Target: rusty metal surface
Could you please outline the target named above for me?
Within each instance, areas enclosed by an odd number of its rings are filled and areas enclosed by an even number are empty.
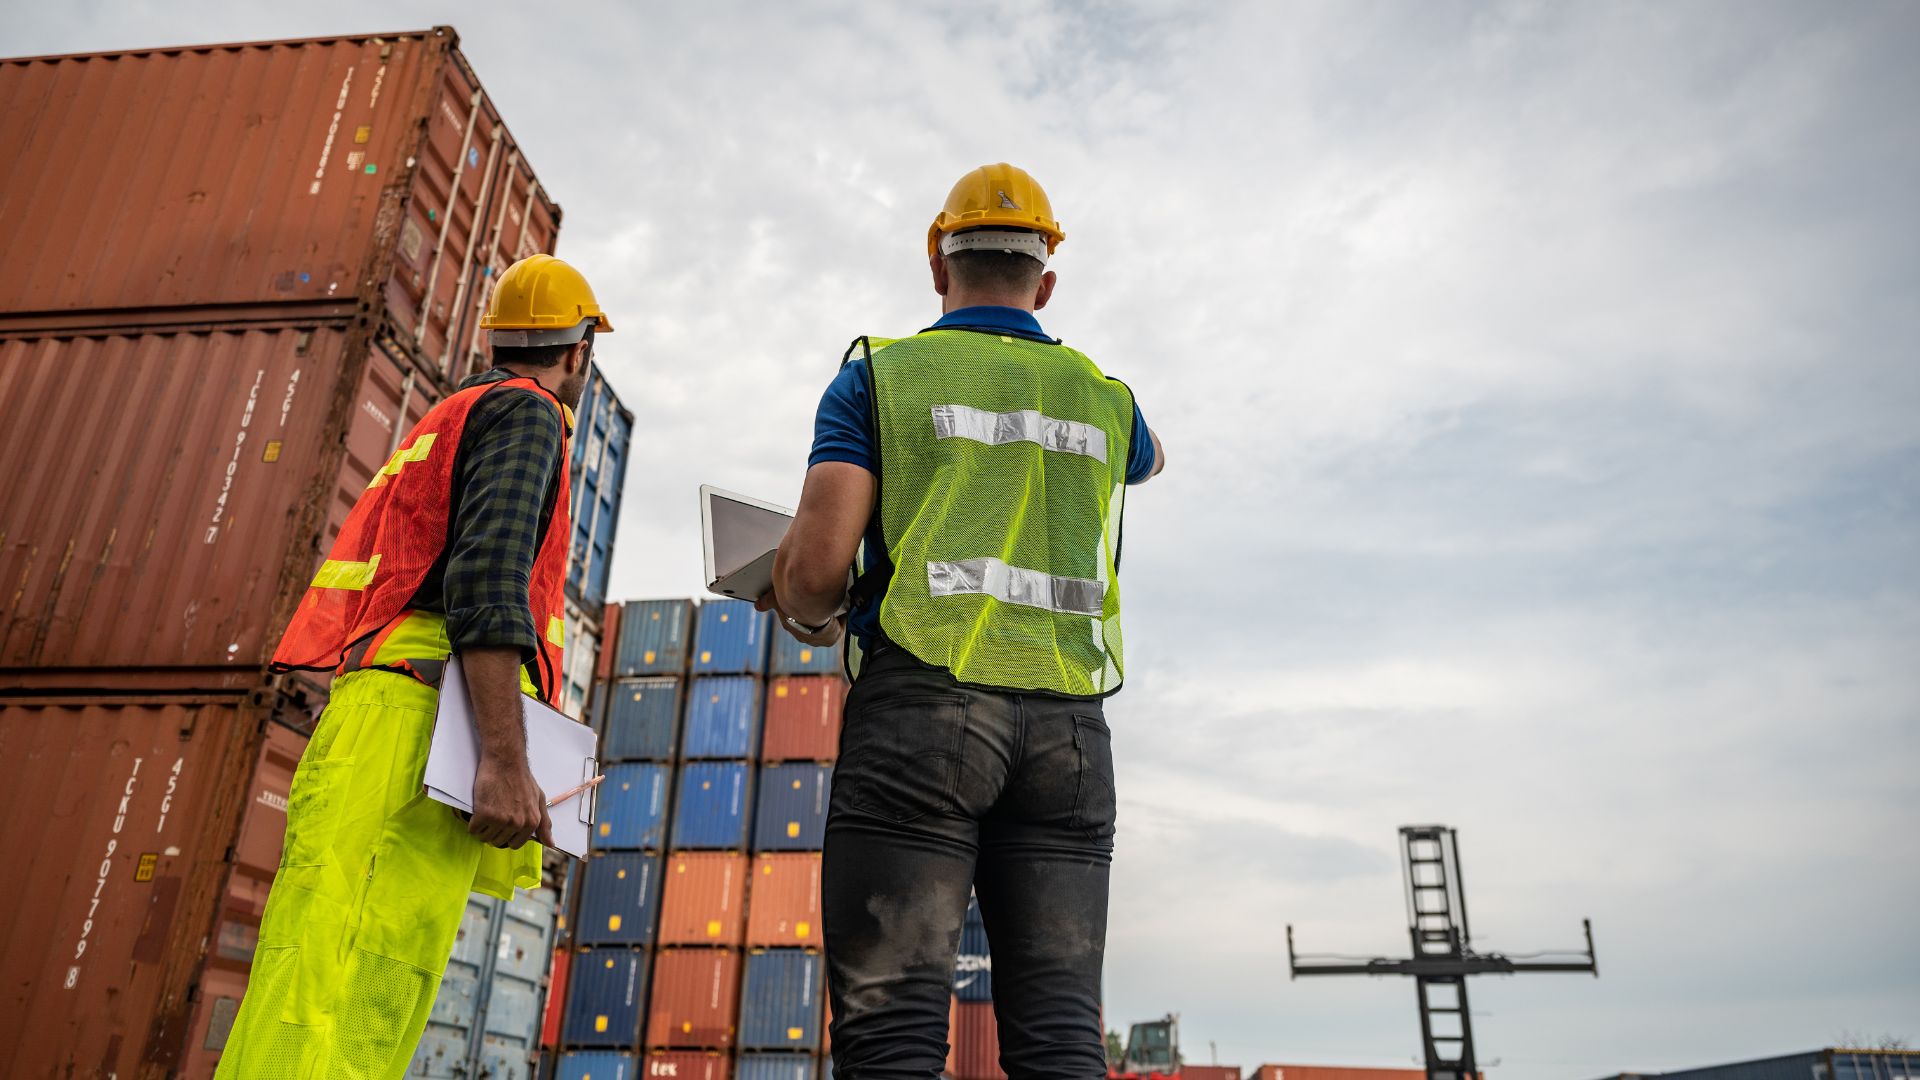
[[[519,254],[552,249],[560,218],[463,57],[450,27],[403,33],[0,60],[0,144],[12,148],[0,184],[0,248],[37,253],[0,268],[0,309],[11,323],[44,330],[65,313],[75,325],[99,324],[101,311],[123,313],[118,326],[176,322],[178,309],[198,309],[242,319],[246,305],[350,305],[384,312],[434,363],[455,374],[473,353],[473,320],[494,273]],[[423,306],[431,312],[424,328],[414,324]]]
[[[0,1076],[162,1076],[179,1069],[190,1022],[189,990],[201,965],[228,868],[226,858],[256,755],[265,710],[244,698],[162,704],[109,700],[0,704],[0,759],[8,763],[8,782],[0,786],[0,811],[20,881],[32,883],[14,897],[0,958]]]
[[[362,364],[357,386],[344,385],[349,335],[336,327],[310,329],[0,341],[0,395],[37,422],[0,428],[0,460],[34,464],[15,471],[0,516],[0,583],[7,599],[0,620],[0,668],[63,669],[197,669],[200,689],[257,683],[280,622],[324,553],[323,540],[302,524],[318,502],[329,515],[328,538],[402,432],[437,399],[430,380],[416,379],[410,390],[400,366],[382,349]]]
[[[279,723],[267,724],[233,841],[231,864],[217,910],[211,943],[201,969],[180,1074],[186,1080],[210,1080],[225,1046],[246,987],[268,893],[281,857],[292,778],[309,737]]]

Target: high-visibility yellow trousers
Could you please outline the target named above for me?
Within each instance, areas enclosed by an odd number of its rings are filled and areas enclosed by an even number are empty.
[[[402,1078],[420,1040],[471,891],[511,898],[515,885],[528,889],[539,884],[541,849],[535,842],[509,853],[473,839],[453,809],[425,797],[422,782],[438,691],[404,675],[370,669],[339,676],[292,782],[283,857],[270,891],[246,994],[215,1075],[223,1080],[274,1078]]]

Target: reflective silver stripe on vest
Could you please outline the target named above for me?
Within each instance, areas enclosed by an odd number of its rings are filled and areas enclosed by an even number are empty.
[[[930,595],[936,597],[958,595],[984,595],[1009,603],[1062,613],[1099,618],[1104,614],[1105,583],[1095,580],[1052,576],[1033,570],[1015,567],[995,558],[982,558],[971,560],[927,563]]]
[[[1002,445],[1019,441],[1033,442],[1048,450],[1091,457],[1103,463],[1107,463],[1107,440],[1105,432],[1095,425],[1052,418],[1034,409],[997,413],[956,404],[933,406],[931,410],[936,438],[963,438],[989,445]]]

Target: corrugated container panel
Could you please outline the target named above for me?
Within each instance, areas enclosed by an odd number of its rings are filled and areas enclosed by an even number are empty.
[[[754,851],[819,850],[823,845],[833,766],[829,764],[797,763],[762,767],[753,843]]]
[[[231,867],[220,900],[211,947],[202,970],[181,1073],[187,1076],[211,1076],[227,1041],[246,986],[267,896],[281,856],[291,781],[309,737],[279,722],[267,724],[232,850]]]
[[[593,366],[576,417],[572,463],[572,517],[574,533],[566,586],[570,599],[597,607],[605,602],[632,428],[632,417],[615,396],[597,365]]]
[[[747,943],[748,947],[819,947],[823,944],[820,923],[822,855],[818,852],[790,852],[757,855],[754,859],[749,888]]]
[[[352,362],[347,335],[336,327],[295,329],[0,340],[0,393],[16,412],[37,422],[0,427],[0,459],[13,463],[10,493],[0,505],[0,577],[12,592],[0,628],[0,667],[208,668],[202,689],[256,685],[278,629],[277,604],[312,578],[318,517],[338,487],[353,485],[327,453],[345,427],[349,454],[374,454],[367,476],[387,459],[389,438],[372,430],[397,421],[401,378],[391,364],[372,363],[347,420],[332,420],[332,397]]]
[[[564,683],[560,711],[573,718],[585,720],[590,717],[589,706],[595,680],[594,673],[601,647],[601,640],[594,625],[572,601],[566,603],[564,642]]]
[[[1920,1050],[1908,1051],[1891,1051],[1831,1049],[1824,1052],[1832,1080],[1911,1080],[1920,1076]]]
[[[820,1040],[824,962],[821,953],[794,948],[751,952],[746,959],[738,1045],[743,1049],[779,1049],[810,1052],[817,1050]]]
[[[15,167],[0,198],[0,249],[40,253],[0,273],[0,312],[39,314],[74,326],[85,312],[156,314],[174,308],[195,322],[226,309],[265,305],[349,317],[361,304],[417,337],[421,351],[457,379],[475,356],[476,319],[494,276],[518,255],[552,250],[559,218],[461,53],[449,28],[397,34],[174,48],[0,62],[0,98],[11,105],[0,122],[0,144],[12,148]]]
[[[746,882],[749,869],[746,855],[729,852],[679,852],[668,857],[659,931],[660,945],[695,945],[740,946],[744,937]]]
[[[687,668],[694,609],[692,600],[629,600],[622,609],[618,655],[613,674],[620,677],[644,675],[681,675]]]
[[[639,849],[657,850],[664,847],[670,766],[651,763],[626,763],[604,766],[605,780],[599,785],[593,832],[593,847],[598,850]]]
[[[690,759],[738,759],[754,757],[757,746],[760,680],[752,676],[704,676],[693,680],[689,688],[681,756]]]
[[[608,682],[613,676],[614,659],[618,651],[620,617],[622,609],[620,605],[609,603],[602,607],[601,625],[602,645],[597,661],[595,675],[596,682]]]
[[[671,841],[675,848],[745,850],[748,830],[752,764],[745,762],[696,762],[682,767]]]
[[[550,886],[517,893],[513,901],[495,901],[501,912],[476,1061],[468,1066],[462,1077],[485,1076],[500,1080],[531,1080],[537,1062],[543,998],[555,939],[558,892]]]
[[[551,958],[548,979],[548,996],[544,1007],[540,1043],[541,1047],[549,1050],[559,1045],[572,964],[573,952],[570,947],[556,947]]]
[[[189,990],[214,944],[209,935],[231,875],[227,859],[249,795],[267,711],[235,699],[211,698],[174,704],[118,699],[0,703],[0,761],[7,762],[8,782],[0,786],[0,816],[11,874],[32,887],[15,890],[0,943],[0,1076],[163,1074],[180,1068],[193,1013]],[[250,959],[251,943],[243,938],[232,943]]]
[[[495,940],[497,901],[476,894],[469,896],[448,965],[430,1011],[427,1027],[408,1067],[408,1075],[436,1078],[464,1077],[468,1069],[472,1036],[479,1014],[487,965]]]
[[[783,631],[771,634],[772,639],[769,672],[774,675],[840,675],[843,671],[842,646],[819,647],[804,644]]]
[[[956,961],[954,976],[954,993],[958,1000],[972,1002],[992,1000],[992,975],[990,950],[986,930],[979,911],[977,900],[970,900],[963,926]]]
[[[563,1044],[574,1046],[634,1046],[637,1040],[642,1007],[647,991],[649,969],[648,954],[642,949],[602,948],[577,950],[573,963],[562,1035]]]
[[[574,926],[575,940],[584,945],[627,944],[651,945],[654,941],[661,887],[660,856],[653,853],[629,852],[596,852],[585,866],[578,911]]]
[[[559,1056],[555,1074],[556,1080],[636,1080],[641,1074],[638,1056],[634,1054],[609,1051],[576,1051]]]
[[[755,611],[753,604],[741,600],[709,599],[702,603],[698,613],[692,669],[695,674],[758,674],[764,671],[770,626],[768,613]]]
[[[806,1054],[767,1052],[741,1053],[736,1061],[735,1080],[818,1080],[820,1059]]]
[[[730,1073],[728,1055],[710,1051],[668,1051],[654,1050],[645,1056],[643,1068],[645,1077],[675,1078],[673,1080],[728,1080]]]
[[[647,1044],[650,1048],[728,1049],[735,1043],[742,954],[733,949],[681,948],[661,950],[656,957],[657,974],[648,1013]]]
[[[848,683],[837,675],[824,676],[777,677],[769,681],[761,759],[767,762],[792,761],[831,761],[836,759]]]
[[[949,1040],[948,1074],[955,1080],[1006,1080],[1007,1075],[999,1065],[1000,1049],[996,1021],[991,1002],[956,1002],[952,1007],[952,1019]]]
[[[667,677],[616,679],[607,685],[603,752],[609,760],[670,761],[674,759],[680,724],[682,679]]]
[[[1221,1066],[1182,1064],[1180,1071],[1181,1080],[1242,1080],[1242,1070],[1237,1066]]]

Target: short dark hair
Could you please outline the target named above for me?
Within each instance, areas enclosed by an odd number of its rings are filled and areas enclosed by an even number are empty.
[[[1026,254],[996,250],[973,249],[950,252],[945,256],[950,275],[963,286],[997,292],[1024,292],[1037,289],[1046,268],[1042,263]]]
[[[548,368],[558,364],[572,345],[568,344],[535,346],[493,346],[492,351],[492,361],[495,366],[508,364],[538,369]],[[594,328],[589,327],[582,340],[587,343],[590,353],[594,335]]]

